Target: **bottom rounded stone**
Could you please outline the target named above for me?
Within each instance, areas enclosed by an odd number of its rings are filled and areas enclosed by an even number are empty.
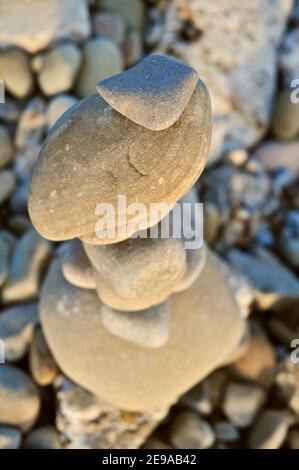
[[[139,411],[171,404],[182,394],[219,366],[234,349],[244,331],[245,323],[241,318],[238,309],[218,267],[216,258],[209,253],[205,268],[194,284],[188,289],[170,298],[171,316],[170,334],[168,342],[162,347],[155,349],[144,348],[115,336],[107,331],[101,320],[101,303],[94,291],[78,288],[68,283],[61,274],[61,260],[54,260],[48,273],[43,287],[40,307],[42,324],[46,338],[58,364],[65,373],[77,383],[109,402],[125,410]]]

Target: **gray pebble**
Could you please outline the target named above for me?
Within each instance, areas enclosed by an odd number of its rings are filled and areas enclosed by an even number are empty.
[[[214,444],[215,438],[214,432],[208,422],[202,419],[198,416],[188,411],[182,412],[176,417],[169,434],[169,438],[173,446],[178,449],[205,449],[210,448]]]
[[[40,408],[40,400],[37,388],[28,376],[17,368],[3,364],[0,367],[0,422],[6,424],[19,427],[25,431],[31,428],[38,416]]]
[[[264,403],[266,399],[266,392],[259,386],[235,383],[230,383],[226,389],[222,408],[224,413],[233,425],[241,428],[250,426],[252,423],[257,413]]]
[[[36,303],[31,303],[10,308],[2,311],[0,317],[0,339],[3,341],[5,350],[5,360],[10,361],[15,361],[21,359],[27,351],[32,338],[34,325],[38,322],[38,309]]]
[[[10,196],[14,189],[16,184],[16,180],[14,172],[10,170],[4,170],[0,172],[0,205]]]

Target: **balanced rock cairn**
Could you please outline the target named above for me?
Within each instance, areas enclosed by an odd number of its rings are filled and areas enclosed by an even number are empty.
[[[129,70],[104,80],[97,85],[98,94],[86,98],[64,113],[50,132],[43,146],[33,173],[29,201],[29,211],[34,226],[43,237],[56,241],[68,241],[60,248],[47,274],[41,294],[40,311],[42,325],[47,341],[58,364],[68,376],[83,387],[123,410],[140,411],[171,405],[183,393],[228,359],[237,347],[244,332],[244,323],[216,260],[204,245],[194,250],[185,248],[184,237],[154,238],[133,238],[132,215],[126,218],[125,227],[118,206],[118,195],[126,195],[126,205],[140,203],[147,209],[145,217],[139,214],[134,220],[141,231],[157,225],[158,229],[175,201],[195,200],[194,193],[188,193],[204,168],[208,155],[211,131],[211,111],[208,91],[195,70],[170,58],[156,55],[147,58]],[[109,239],[98,237],[96,226],[100,217],[96,209],[99,203],[110,203],[119,218],[108,218],[107,225],[113,235]],[[158,218],[152,218],[150,203],[167,203]]]

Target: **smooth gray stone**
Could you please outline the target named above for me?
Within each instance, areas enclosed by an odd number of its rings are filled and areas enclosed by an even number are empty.
[[[40,408],[40,399],[37,388],[29,377],[19,369],[5,364],[0,364],[0,422],[6,424],[18,427],[25,431],[31,428],[38,416]]]
[[[0,340],[3,340],[5,351],[5,360],[10,361],[15,361],[21,359],[25,354],[32,339],[34,326],[38,321],[38,308],[36,303],[30,303],[13,307],[12,307],[2,311],[0,315]]]
[[[117,336],[123,339],[131,342],[143,347],[150,348],[158,348],[164,345],[168,340],[170,332],[170,306],[168,301],[153,307],[136,312],[127,312],[114,310],[104,304],[101,306],[101,313],[103,324],[108,331]]]
[[[57,430],[54,426],[47,425],[38,427],[26,435],[24,445],[24,449],[62,449],[62,444],[60,440],[60,436]]]
[[[153,130],[158,131],[166,129],[173,125],[183,112],[196,86],[198,79],[198,74],[194,69],[179,62],[169,57],[157,55],[151,55],[137,64],[137,65],[126,71],[108,78],[102,81],[97,84],[97,91],[109,104],[113,108],[134,122],[147,128]]]
[[[2,302],[6,304],[12,302],[29,300],[37,298],[42,274],[51,253],[51,243],[39,236],[35,229],[30,229],[19,239],[14,250],[11,261],[10,274],[7,281],[3,287],[1,294]]]
[[[0,450],[3,449],[17,449],[20,447],[21,441],[21,433],[19,429],[13,427],[0,425]]]
[[[91,264],[83,248],[81,240],[75,239],[66,243],[63,248],[63,252],[62,256],[63,260],[62,265],[62,271],[66,280],[72,284],[78,287],[90,289],[96,289],[96,283],[93,274],[93,269]]]

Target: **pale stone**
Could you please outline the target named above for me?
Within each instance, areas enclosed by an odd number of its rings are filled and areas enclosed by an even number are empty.
[[[297,137],[299,133],[299,108],[298,103],[293,103],[291,99],[291,89],[284,91],[278,95],[272,119],[271,130],[273,134],[277,139],[284,140],[291,140]]]
[[[0,205],[10,196],[14,189],[16,184],[16,180],[14,172],[10,170],[3,170],[1,171],[0,172]]]
[[[231,249],[227,254],[228,259],[235,269],[247,276],[257,292],[256,296],[262,309],[266,309],[272,306],[282,304],[285,302],[298,299],[299,295],[299,281],[291,271],[285,266],[271,253],[264,249],[258,248],[251,253],[243,252],[237,249]]]
[[[286,167],[297,177],[299,173],[299,161],[298,157],[299,151],[299,140],[292,142],[278,142],[272,141],[264,143],[258,147],[258,148],[255,152],[256,157],[262,164],[267,170],[272,171],[280,168],[281,167]]]
[[[0,0],[0,7],[1,14],[0,21],[0,42],[3,44],[10,44],[17,45],[25,49],[31,53],[35,53],[40,50],[47,48],[49,44],[58,40],[66,38],[70,40],[78,41],[87,38],[90,33],[90,27],[87,3],[85,0],[65,0],[62,2],[59,0],[28,0],[24,2],[23,0]]]
[[[210,254],[204,270],[192,288],[171,297],[171,328],[169,340],[163,347],[155,349],[141,348],[134,344],[111,335],[103,326],[100,313],[101,304],[93,290],[79,289],[67,283],[63,278],[59,259],[53,263],[47,276],[42,290],[40,310],[43,329],[48,343],[59,366],[74,380],[108,401],[123,409],[137,411],[170,404],[176,401],[179,396],[216,368],[235,347],[243,333],[244,324],[222,277],[215,260]],[[217,296],[211,294],[216,290]]]
[[[29,362],[31,374],[36,383],[41,386],[45,386],[52,383],[58,371],[56,364],[50,352],[42,332],[39,327],[34,330],[33,340],[31,344]]]
[[[71,95],[65,94],[61,94],[51,99],[48,106],[46,113],[47,124],[49,130],[53,126],[60,117],[70,108],[74,105],[78,103],[78,99]]]
[[[24,234],[17,244],[12,256],[10,272],[8,279],[2,289],[1,296],[2,302],[7,303],[32,299],[37,298],[42,274],[51,253],[51,244],[46,240],[39,236],[33,228]]]
[[[46,55],[43,58],[43,64],[37,78],[39,86],[44,94],[50,96],[58,93],[67,91],[72,88],[80,68],[81,60],[81,51],[75,44],[67,43],[55,47]]]
[[[26,449],[59,449],[63,448],[59,434],[54,426],[46,425],[36,428],[27,434],[25,438],[24,447]]]
[[[37,389],[34,384],[28,376],[17,368],[3,364],[1,364],[0,369],[0,423],[7,424],[18,427],[25,431],[31,428],[38,416],[40,408],[40,400]]]
[[[17,449],[20,447],[22,435],[19,429],[13,427],[0,425],[0,449]]]
[[[92,21],[93,29],[95,35],[105,35],[114,41],[120,46],[123,44],[125,38],[126,28],[125,23],[122,18],[118,16],[108,12],[95,13],[92,17]]]
[[[76,239],[66,243],[66,245],[63,249],[63,254],[62,271],[64,276],[66,280],[75,286],[83,288],[91,289],[95,289],[96,285],[95,276],[93,276],[93,269],[91,264],[83,248],[80,240]]]
[[[11,138],[9,133],[7,129],[2,125],[0,125],[0,168],[1,168],[5,166],[11,162],[13,155],[13,146]]]
[[[110,39],[104,36],[89,40],[85,45],[83,49],[83,53],[81,69],[76,84],[76,94],[81,98],[92,95],[96,92],[96,86],[99,80],[102,80],[121,71],[123,67],[123,60],[121,51],[116,43]]]
[[[88,97],[65,113],[52,130],[45,142],[33,174],[29,199],[29,212],[35,228],[45,237],[54,240],[64,240],[80,236],[89,243],[104,244],[116,242],[128,238],[135,232],[143,229],[155,224],[169,211],[172,206],[194,183],[203,169],[207,158],[210,139],[210,105],[207,90],[200,80],[184,112],[175,124],[162,132],[152,131],[134,123],[114,110],[98,95]],[[102,229],[100,224],[102,219],[95,209],[102,202],[112,204],[114,214],[108,213],[107,231]],[[134,217],[126,209],[133,203],[144,203],[146,210],[146,215],[143,210]],[[159,203],[162,208],[157,221],[157,214],[151,215],[150,203]],[[119,195],[126,195],[125,208],[119,208]],[[125,225],[122,216],[127,216]],[[118,218],[117,208],[121,213]]]
[[[143,2],[140,0],[96,0],[96,5],[98,10],[111,12],[122,18],[128,27],[137,29],[142,30],[144,25],[145,15],[145,10]]]
[[[158,348],[163,346],[168,340],[170,332],[170,307],[169,302],[163,302],[165,303],[147,309],[136,312],[127,312],[114,310],[103,304],[101,308],[101,313],[103,324],[109,332],[125,340],[129,341],[142,347],[151,348]]]
[[[222,407],[224,413],[231,423],[238,427],[243,428],[250,426],[254,420],[257,413],[264,403],[266,399],[266,393],[262,388],[257,386],[237,383],[230,383],[227,387],[225,392],[224,401]]]
[[[0,317],[0,340],[3,341],[5,352],[5,359],[8,361],[15,361],[21,359],[27,351],[33,336],[34,325],[38,322],[38,311],[37,304],[33,303],[8,308],[10,309],[2,310]]]
[[[249,441],[249,447],[252,449],[276,449],[280,448],[286,438],[289,425],[289,419],[286,412],[281,411],[277,410],[265,410],[252,429],[250,434]]]
[[[97,91],[108,103],[111,107],[125,116],[134,122],[152,130],[159,131],[169,128],[179,119],[192,95],[198,81],[198,75],[196,71],[171,58],[157,55],[151,55],[127,71],[104,80],[97,84]]]
[[[18,99],[24,99],[30,94],[33,88],[33,78],[31,73],[29,59],[26,53],[22,50],[12,48],[14,49],[7,49],[0,52],[0,80],[3,80],[5,85],[5,89]],[[0,4],[1,15],[0,20],[0,42],[1,40],[1,36],[3,32],[2,25],[4,18],[5,12],[3,12],[2,1]]]
[[[121,243],[103,246],[95,246],[84,243],[84,248],[89,259],[96,271],[95,276],[98,296],[104,303],[117,310],[134,311],[147,309],[164,301],[169,297],[181,280],[186,270],[186,253],[180,239],[168,238],[138,238],[127,240]]]
[[[195,414],[189,411],[183,411],[175,419],[171,427],[169,438],[173,446],[177,449],[205,449],[209,448],[214,444],[215,436],[210,424]]]
[[[239,378],[258,383],[264,387],[268,387],[272,385],[275,376],[276,360],[275,350],[271,343],[261,328],[257,323],[251,323],[251,336],[247,353],[243,357],[238,359],[231,367],[232,372]]]

